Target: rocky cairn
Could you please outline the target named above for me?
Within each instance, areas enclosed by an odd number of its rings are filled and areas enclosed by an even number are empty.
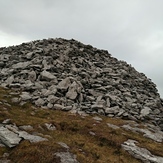
[[[16,46],[7,47],[0,48],[0,85],[6,87],[18,90],[21,93],[19,98],[16,97],[11,100],[22,105],[28,101],[30,101],[40,107],[52,109],[57,109],[65,111],[70,111],[74,113],[89,113],[87,114],[96,113],[111,117],[119,117],[132,120],[149,122],[159,126],[163,131],[163,101],[160,97],[155,84],[142,73],[137,72],[133,67],[124,61],[120,61],[113,57],[105,50],[100,50],[89,45],[85,45],[75,40],[67,40],[59,38],[57,39],[47,39],[29,42]]]

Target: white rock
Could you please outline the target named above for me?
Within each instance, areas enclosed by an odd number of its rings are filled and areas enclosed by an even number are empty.
[[[0,126],[0,139],[2,143],[11,148],[12,147],[13,147],[19,144],[19,143],[22,139],[17,135],[19,134],[16,134],[8,129],[2,126],[1,128]]]

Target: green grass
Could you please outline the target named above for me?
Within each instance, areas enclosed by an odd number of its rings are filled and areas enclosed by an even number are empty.
[[[0,88],[0,122],[6,119],[11,119],[11,122],[16,124],[18,126],[25,125],[29,125],[33,126],[34,130],[29,132],[37,132],[43,135],[49,139],[49,141],[42,142],[38,143],[30,143],[24,140],[17,146],[11,149],[2,147],[0,147],[0,157],[2,157],[3,153],[8,152],[10,160],[15,163],[27,163],[31,162],[44,163],[60,162],[59,158],[55,157],[54,153],[60,151],[65,151],[64,148],[57,144],[57,142],[63,142],[67,144],[70,148],[71,152],[77,155],[77,160],[81,163],[126,163],[130,162],[135,163],[139,163],[140,161],[135,159],[122,149],[121,148],[121,144],[125,141],[129,139],[133,139],[138,141],[140,146],[144,147],[150,150],[153,154],[163,156],[162,149],[162,143],[156,143],[149,139],[145,138],[140,134],[127,131],[123,129],[119,129],[115,130],[107,126],[107,123],[111,123],[120,126],[129,122],[121,119],[111,118],[100,116],[103,120],[99,123],[93,119],[93,115],[91,115],[84,117],[67,112],[50,110],[46,109],[37,108],[28,103],[23,106],[19,106],[19,104],[15,104],[11,102],[12,95],[10,95],[11,90]],[[50,123],[56,126],[56,131],[50,131],[45,128],[45,123]],[[89,133],[91,132],[95,133],[94,136]],[[6,105],[8,102],[11,106]]]

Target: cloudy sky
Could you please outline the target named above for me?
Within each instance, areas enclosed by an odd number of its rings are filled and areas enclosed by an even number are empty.
[[[88,0],[28,0],[0,0],[0,47],[19,44],[23,42],[46,38],[53,38],[60,37],[68,39],[73,38],[86,44],[90,44],[98,48],[107,50],[115,57],[121,60],[125,60],[139,71],[144,73],[156,84],[162,98],[163,96],[163,44],[163,0]]]

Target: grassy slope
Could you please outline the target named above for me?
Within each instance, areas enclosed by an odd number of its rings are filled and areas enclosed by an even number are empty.
[[[162,149],[162,143],[156,143],[149,139],[143,137],[141,134],[133,133],[130,131],[126,131],[123,129],[118,129],[116,130],[108,127],[106,123],[111,123],[120,126],[128,123],[128,121],[100,116],[103,119],[100,123],[94,120],[92,115],[85,117],[78,115],[71,114],[67,112],[58,111],[36,108],[30,104],[25,104],[24,106],[20,106],[11,102],[11,97],[16,95],[10,95],[10,90],[7,90],[0,88],[0,122],[6,119],[11,119],[11,122],[16,124],[17,126],[24,125],[30,125],[34,127],[34,131],[44,135],[49,141],[37,143],[32,143],[32,144],[27,141],[23,141],[17,146],[11,149],[0,147],[0,157],[2,157],[3,153],[6,152],[10,153],[9,159],[16,163],[27,163],[31,162],[43,163],[60,162],[58,158],[55,157],[54,153],[58,151],[66,151],[56,142],[63,142],[67,144],[70,148],[71,152],[77,155],[77,160],[82,163],[130,163],[128,162],[137,163],[141,162],[128,155],[128,153],[121,149],[121,144],[128,139],[133,139],[139,141],[142,147],[149,149],[153,154],[163,156]],[[50,123],[56,126],[57,130],[53,131],[46,130],[45,123]],[[96,134],[94,136],[90,134],[90,131]],[[7,106],[8,102],[11,106]]]

